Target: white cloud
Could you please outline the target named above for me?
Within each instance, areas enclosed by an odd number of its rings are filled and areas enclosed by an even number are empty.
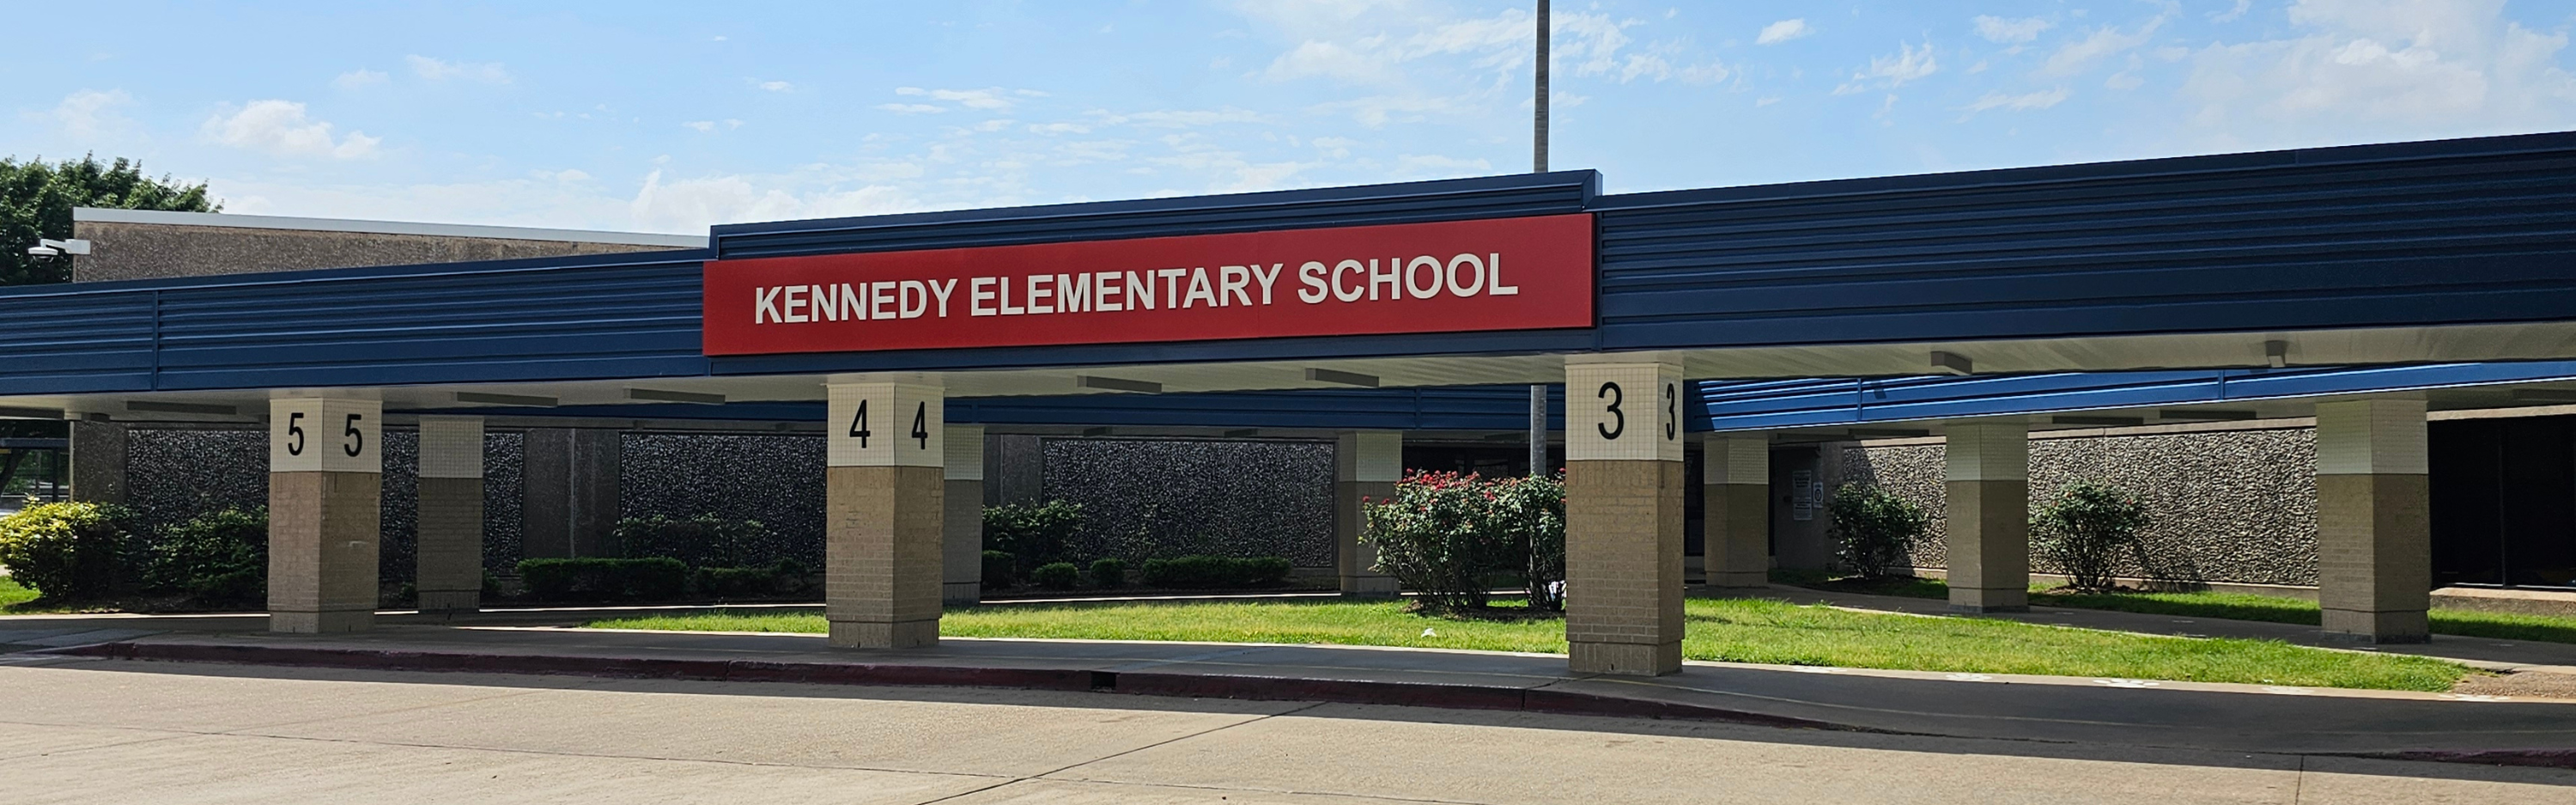
[[[2145,45],[2169,17],[2160,13],[2132,31],[2123,32],[2115,26],[2107,26],[2097,29],[2085,38],[2067,44],[2051,55],[2038,71],[2039,75],[2061,77],[2080,73],[2101,59]]]
[[[462,79],[497,84],[509,83],[513,78],[500,63],[489,63],[450,62],[435,58],[415,54],[406,56],[406,61],[416,76],[428,80],[437,81],[451,79]]]
[[[740,128],[744,122],[738,119],[727,119],[722,121],[692,121],[680,123],[682,127],[692,129],[704,133],[714,132],[719,127],[729,129]]]
[[[28,116],[46,119],[53,123],[62,134],[73,139],[91,139],[125,128],[129,121],[116,110],[135,104],[133,98],[122,89],[103,91],[84,89],[69,94],[50,111]]]
[[[1127,124],[1150,128],[1190,128],[1214,125],[1263,122],[1263,117],[1258,113],[1243,109],[1228,108],[1215,110],[1163,110],[1116,114],[1093,112],[1104,122],[1112,125]]]
[[[383,72],[365,69],[360,69],[341,74],[331,82],[333,86],[345,90],[356,90],[388,83],[390,79],[389,75]]]
[[[880,104],[875,107],[881,110],[903,114],[914,114],[939,113],[947,111],[944,107],[926,104],[914,104],[889,103]]]
[[[791,92],[795,88],[792,83],[781,80],[759,82],[755,85],[762,90],[773,92]]]
[[[352,129],[346,136],[334,137],[332,123],[307,119],[306,104],[272,99],[254,101],[229,114],[220,113],[206,120],[200,131],[210,139],[225,146],[261,151],[280,156],[349,159],[373,156],[381,140]]]
[[[1046,124],[1031,124],[1026,127],[1029,132],[1044,135],[1082,134],[1091,132],[1091,127],[1079,124],[1058,122]]]
[[[849,190],[827,189],[796,192],[793,178],[728,175],[665,182],[660,169],[646,176],[643,187],[627,205],[634,226],[653,231],[702,232],[709,225],[736,222],[855,216],[919,210],[923,206],[893,185],[872,184]]]
[[[2010,44],[2026,43],[2034,40],[2043,32],[2055,24],[2042,18],[2008,19],[1981,15],[1972,20],[1976,31],[1981,37],[1995,43]]]
[[[1009,91],[998,87],[972,90],[928,89],[913,87],[900,87],[895,90],[898,95],[913,96],[924,96],[934,100],[956,103],[970,109],[1001,110],[1010,108],[1015,102],[1010,95],[1030,96],[1044,94],[1029,90]]]
[[[1837,87],[1833,94],[1842,95],[1865,91],[1871,84],[1891,90],[1906,83],[1927,77],[1938,71],[1938,64],[1932,46],[1927,42],[1919,47],[1901,43],[1899,53],[1873,58],[1868,67],[1855,73],[1850,82]]]
[[[2213,23],[2225,23],[2234,21],[2243,17],[2249,12],[2253,0],[2237,0],[2230,10],[2223,12],[2213,12],[2208,17]]]
[[[1771,45],[1812,35],[1815,31],[1802,17],[1774,22],[1762,28],[1754,41],[1758,45]]]
[[[2284,147],[2358,141],[2487,135],[2576,128],[2576,77],[2559,65],[2569,41],[2567,33],[2542,34],[2502,18],[2501,0],[2436,0],[2403,6],[2332,0],[2302,0],[2291,7],[2289,17],[2303,34],[2290,38],[2208,46],[2195,53],[2179,96],[2194,107],[2190,120],[2210,148]]]
[[[2037,110],[2050,108],[2068,99],[2072,94],[2067,88],[2062,87],[2051,90],[2040,91],[2019,95],[2009,95],[2002,93],[1989,93],[1965,107],[1964,111],[1972,113],[1998,109],[2013,111]]]

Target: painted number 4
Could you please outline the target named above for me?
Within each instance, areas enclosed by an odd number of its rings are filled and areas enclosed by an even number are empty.
[[[859,440],[859,447],[865,449],[868,445],[868,439],[872,434],[867,424],[868,414],[868,404],[866,400],[860,400],[848,435]]]

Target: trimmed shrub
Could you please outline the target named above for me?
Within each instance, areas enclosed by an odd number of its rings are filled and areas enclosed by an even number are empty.
[[[701,567],[692,572],[691,582],[699,593],[723,600],[741,600],[807,597],[815,593],[810,578],[810,568],[794,560],[782,559],[772,565],[743,567]]]
[[[267,515],[264,508],[227,508],[200,514],[188,520],[162,528],[145,573],[145,583],[153,590],[182,593],[204,606],[257,606],[265,603],[267,564]]]
[[[685,593],[690,574],[687,564],[666,556],[636,559],[606,558],[546,558],[522,560],[517,567],[532,598],[553,601],[624,601],[677,599]]]
[[[35,589],[48,601],[90,600],[109,597],[117,591],[125,544],[131,539],[123,523],[130,517],[122,507],[81,502],[37,504],[0,519],[0,563],[19,584]]]
[[[1376,568],[1419,594],[1418,605],[1430,611],[1465,611],[1485,608],[1494,579],[1519,580],[1530,588],[1532,609],[1546,611],[1562,608],[1565,526],[1562,477],[1552,476],[1489,479],[1455,472],[1414,472],[1398,482],[1393,499],[1365,502],[1366,539],[1377,552]]]
[[[2135,555],[2141,566],[2147,565],[2139,535],[2151,519],[2140,499],[2126,490],[2106,483],[2085,480],[2062,488],[2055,500],[2031,517],[2030,528],[2036,552],[2068,575],[2072,587],[2088,590],[2110,590],[2114,568],[2123,555]]]
[[[1042,588],[1054,590],[1066,590],[1080,586],[1082,571],[1078,566],[1069,562],[1057,562],[1037,567],[1031,572],[1030,577],[1033,584]]]
[[[1013,584],[1016,559],[1010,552],[998,550],[986,550],[981,553],[981,585],[988,590],[1007,588]]]
[[[1113,589],[1125,586],[1127,563],[1122,560],[1113,558],[1106,558],[1093,561],[1088,569],[1092,586],[1103,589]]]
[[[626,555],[638,557],[671,557],[696,567],[746,567],[763,559],[775,539],[762,522],[750,520],[729,520],[709,515],[681,518],[653,516],[620,519],[611,532]]]
[[[1067,543],[1084,524],[1085,514],[1081,504],[1062,500],[1050,500],[1040,504],[1010,504],[987,507],[983,510],[983,543],[986,548],[1011,553],[1017,563],[1015,570],[1023,575],[1039,566],[1063,561]]]
[[[1914,504],[1879,487],[1865,484],[1847,484],[1837,489],[1827,506],[1832,520],[1830,531],[1837,540],[1837,559],[1851,572],[1867,577],[1884,577],[1890,568],[1909,561],[1909,546],[1927,530],[1929,518]]]
[[[1284,583],[1293,566],[1283,557],[1238,558],[1200,555],[1165,559],[1148,559],[1141,565],[1140,576],[1145,586],[1178,589],[1222,589],[1268,587]]]

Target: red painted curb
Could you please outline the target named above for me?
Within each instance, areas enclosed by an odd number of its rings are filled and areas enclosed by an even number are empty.
[[[1725,722],[1765,726],[1876,732],[1853,726],[1680,703],[1617,697],[1580,692],[1479,685],[1161,672],[1118,672],[1055,668],[995,668],[991,667],[469,653],[410,650],[116,642],[52,650],[43,653],[116,659],[382,670],[574,675],[606,677],[851,685],[973,687],[1112,692],[1142,695],[1386,705]]]

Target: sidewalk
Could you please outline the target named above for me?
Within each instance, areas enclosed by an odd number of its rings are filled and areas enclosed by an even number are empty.
[[[12,664],[77,665],[116,658],[379,669],[505,672],[622,677],[1091,690],[1191,697],[1345,702],[1711,720],[1927,735],[2291,753],[2473,757],[2496,752],[2576,761],[2576,703],[2437,694],[2107,679],[1915,672],[1691,662],[1681,674],[1653,679],[1574,676],[1559,655],[1350,647],[950,638],[931,649],[888,651],[833,650],[819,636],[622,631],[513,626],[393,625],[356,635],[294,636],[253,632],[171,631],[5,658]],[[25,637],[24,620],[0,617],[0,631]],[[51,626],[97,631],[98,621]],[[81,632],[64,632],[42,641],[60,643]]]

